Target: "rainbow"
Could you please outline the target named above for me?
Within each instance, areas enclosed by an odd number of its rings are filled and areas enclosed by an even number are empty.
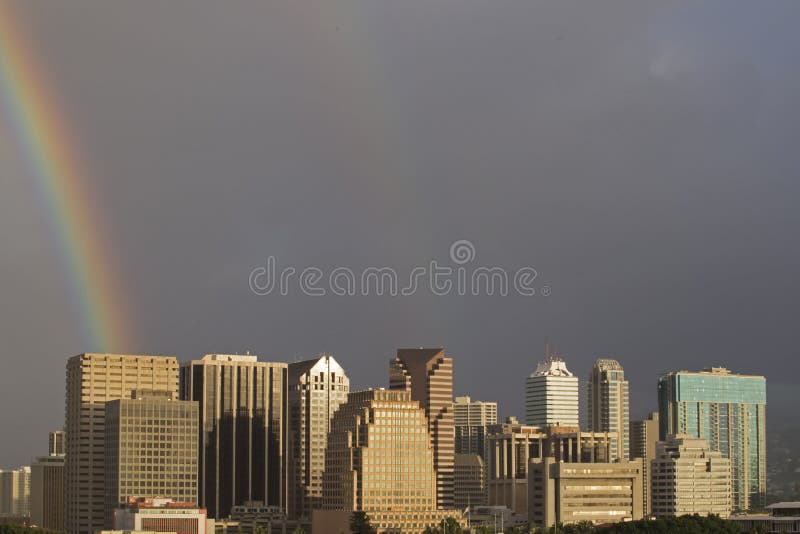
[[[94,351],[125,350],[132,348],[132,323],[125,314],[127,303],[109,238],[100,206],[74,140],[74,135],[60,110],[57,97],[45,75],[43,66],[26,37],[21,19],[4,0],[0,0],[0,107],[10,120],[12,135],[30,169],[30,176],[48,216],[54,242],[62,262],[72,298],[80,314],[83,349]]]

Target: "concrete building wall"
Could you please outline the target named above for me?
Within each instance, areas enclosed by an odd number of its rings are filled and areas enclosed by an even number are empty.
[[[641,519],[643,515],[642,466],[641,461],[605,463],[588,463],[556,462],[553,457],[530,461],[528,481],[528,517],[532,524],[549,527],[559,523],[568,524],[586,521],[598,524]]]
[[[731,483],[731,462],[718,451],[710,451],[704,440],[688,436],[668,436],[668,440],[658,443],[655,458],[651,461],[652,513],[657,517],[678,516],[692,514],[706,515],[713,514],[726,518],[731,514],[732,506]]]

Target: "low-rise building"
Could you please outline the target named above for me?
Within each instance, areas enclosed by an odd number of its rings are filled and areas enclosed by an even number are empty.
[[[175,502],[170,499],[152,498],[140,498],[130,497],[126,503],[114,510],[113,521],[113,530],[136,531],[171,532],[177,534],[214,534],[214,519],[208,519],[206,510],[202,508],[197,508],[195,504]]]
[[[248,501],[241,505],[234,506],[231,511],[231,517],[223,522],[217,521],[215,525],[218,533],[229,532],[237,534],[285,534],[293,531],[300,526],[305,532],[310,532],[310,520],[289,520],[284,512],[280,507],[267,505],[259,501]]]
[[[733,516],[728,519],[732,521],[741,528],[742,532],[763,532],[768,534],[773,533],[796,532],[800,532],[800,502],[782,502],[773,504],[767,506],[769,513],[768,515],[749,515]]]
[[[705,440],[685,435],[669,436],[667,440],[657,443],[655,459],[651,462],[651,477],[652,513],[657,517],[664,517],[694,514],[705,515],[714,514],[724,518],[730,516],[732,505],[731,474],[731,462],[718,451],[710,451]]]
[[[609,463],[591,463],[557,462],[552,456],[541,459],[530,460],[528,475],[528,517],[531,523],[549,528],[557,523],[568,524],[586,521],[598,524],[641,519],[643,515],[642,465],[641,460]]]

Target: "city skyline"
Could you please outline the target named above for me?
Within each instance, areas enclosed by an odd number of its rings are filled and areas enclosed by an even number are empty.
[[[60,425],[61,370],[64,355],[92,352],[176,354],[183,361],[211,352],[256,353],[285,363],[324,352],[335,353],[355,384],[381,384],[392,346],[445,346],[460,359],[455,393],[499,401],[503,414],[522,414],[517,389],[493,386],[530,372],[548,335],[582,379],[595,357],[618,358],[631,385],[631,418],[643,417],[653,407],[655,373],[720,364],[743,373],[764,373],[770,382],[771,429],[790,425],[791,396],[800,368],[793,336],[800,258],[795,243],[800,155],[790,146],[800,120],[796,97],[796,1],[730,6],[718,0],[695,4],[654,5],[620,0],[588,5],[554,2],[438,8],[420,0],[340,6],[315,0],[306,8],[287,1],[231,8],[203,3],[186,10],[181,0],[159,10],[85,0],[53,6],[45,0],[2,1],[0,54],[14,70],[0,79],[0,226],[3,360],[14,372],[0,375],[0,405],[26,405],[27,411],[0,409],[0,428],[13,428],[20,441],[2,445],[2,463],[26,463],[39,436]],[[401,274],[434,261],[451,268],[450,246],[463,239],[476,245],[473,265],[534,268],[553,294],[530,297],[417,293],[410,297],[253,295],[247,276],[270,256],[301,269],[391,267]]]
[[[546,346],[544,359],[526,382],[526,397],[547,408],[540,413],[556,415],[522,425],[514,417],[497,424],[496,403],[452,396],[454,360],[441,348],[398,349],[389,366],[388,387],[351,391],[344,369],[328,354],[296,364],[259,361],[257,355],[211,355],[181,363],[171,356],[83,354],[67,359],[65,430],[48,433],[50,458],[66,458],[66,469],[54,471],[47,482],[37,473],[34,492],[28,465],[15,471],[27,476],[0,489],[0,500],[16,498],[18,515],[54,516],[58,488],[63,481],[67,534],[77,534],[116,524],[117,508],[134,499],[172,498],[214,520],[228,517],[235,506],[264,504],[283,515],[294,507],[293,515],[310,525],[346,525],[351,512],[364,511],[374,517],[380,533],[403,524],[412,532],[421,532],[427,522],[458,516],[472,494],[479,503],[505,507],[516,517],[548,525],[557,520],[575,521],[589,513],[595,521],[611,517],[640,519],[649,505],[657,517],[709,511],[723,516],[765,506],[765,377],[736,374],[720,367],[660,374],[658,386],[660,416],[644,429],[637,420],[631,423],[633,461],[620,456],[620,427],[598,428],[608,417],[590,416],[593,428],[578,427],[578,380]],[[590,399],[583,409],[627,412],[619,401],[628,394],[622,366],[615,360],[597,359],[586,386]],[[455,425],[485,426],[485,457],[453,454]],[[301,511],[288,495],[315,480],[320,482],[312,502]],[[569,506],[558,504],[573,488],[605,478],[609,479]],[[715,495],[707,501],[695,501],[682,488],[685,481],[708,485]],[[303,446],[299,438],[310,426],[324,431]],[[562,382],[531,384],[530,378],[569,378],[567,390]],[[291,450],[301,451],[306,463],[292,459]],[[313,447],[325,435],[325,450]],[[652,442],[659,421],[661,440]],[[325,468],[307,462],[321,459]],[[613,385],[617,396],[604,394]],[[104,478],[105,494],[97,490]],[[652,483],[650,496],[644,481]]]
[[[180,534],[265,534],[362,530],[360,511],[372,514],[377,534],[421,534],[441,518],[440,532],[475,523],[515,534],[524,523],[631,521],[713,511],[704,525],[767,510],[775,517],[750,518],[761,524],[800,510],[800,419],[796,414],[800,353],[794,334],[800,299],[800,150],[799,0],[671,2],[481,2],[278,0],[251,3],[0,0],[0,339],[3,343],[0,384],[0,520],[55,528],[67,534],[96,534],[105,528],[173,527]],[[694,498],[689,487],[703,487],[709,499]]]
[[[509,417],[516,417],[523,422],[525,418],[525,384],[524,379],[516,390],[519,400],[517,409],[509,408],[502,403],[494,400],[490,393],[480,396],[473,393],[478,389],[472,389],[459,383],[455,378],[453,384],[453,400],[460,396],[467,396],[487,402],[495,402],[497,406],[497,419],[498,423],[505,421]],[[683,369],[668,369],[654,374],[654,382],[651,388],[652,403],[646,406],[639,402],[639,407],[631,400],[630,421],[645,419],[652,412],[658,412],[658,377],[663,374],[675,372],[698,372],[710,366],[699,365]],[[39,456],[48,454],[47,443],[42,441],[41,436],[34,436],[34,441],[42,447],[42,451],[34,450],[33,454],[27,452],[20,457],[20,461],[6,460],[0,454],[0,469],[15,469],[24,465],[30,465]],[[316,356],[298,357],[292,361],[281,359],[256,357],[260,363],[289,365],[307,360],[316,360],[325,352],[318,352]],[[592,357],[586,369],[581,369],[575,372],[575,376],[579,381],[579,389],[584,391],[588,384],[587,377],[597,359]],[[372,383],[351,383],[350,391],[359,391],[376,387],[388,387],[389,382],[384,375],[383,379]],[[585,397],[581,391],[581,401],[579,405],[579,410],[581,421],[585,418],[587,409]],[[184,365],[201,359],[194,357],[181,358],[177,357],[178,365]],[[770,423],[775,424],[774,407],[770,408]],[[534,354],[530,361],[541,363],[542,357]],[[244,354],[233,354],[233,356],[251,358],[249,351]],[[64,424],[63,419],[52,426],[56,428],[62,428]],[[338,361],[343,362],[347,360],[332,352]],[[734,369],[737,374],[750,374]],[[394,350],[386,350],[387,354],[393,354]],[[458,366],[455,366],[454,375],[457,375]],[[341,365],[345,370],[347,364],[343,363]],[[770,380],[770,389],[774,386]],[[631,384],[631,390],[636,386]],[[503,388],[497,388],[498,393]],[[52,433],[46,430],[45,434]],[[350,372],[345,371],[349,377]],[[766,433],[769,434],[769,426]]]

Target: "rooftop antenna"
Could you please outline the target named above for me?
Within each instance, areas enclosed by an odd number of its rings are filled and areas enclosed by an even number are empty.
[[[545,363],[548,363],[550,358],[549,338],[546,337],[546,354]]]

